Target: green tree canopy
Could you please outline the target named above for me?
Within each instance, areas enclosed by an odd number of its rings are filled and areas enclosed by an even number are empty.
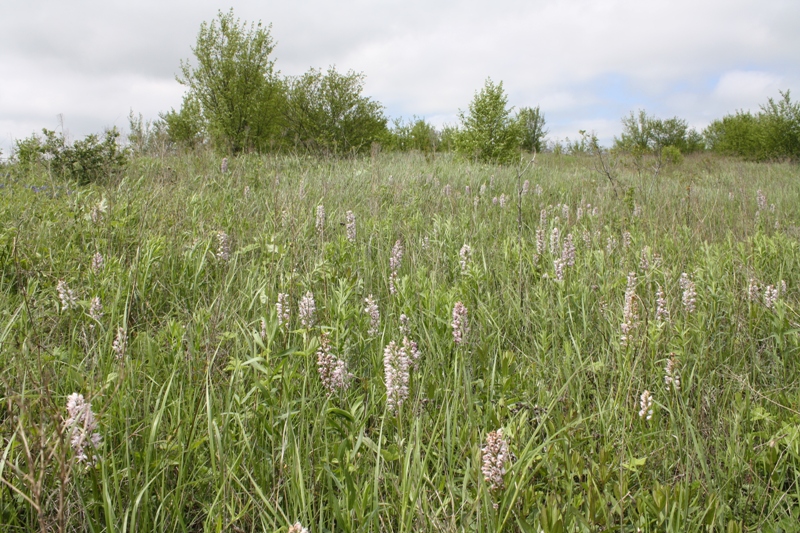
[[[226,13],[220,12],[211,23],[202,22],[193,51],[197,64],[181,61],[181,74],[176,79],[189,89],[184,105],[196,105],[197,110],[187,109],[172,118],[174,127],[190,138],[198,132],[193,120],[197,116],[214,145],[223,150],[236,153],[248,148],[263,148],[278,133],[282,87],[274,68],[274,62],[270,57],[274,49],[274,43],[270,33],[270,26],[264,27],[260,22],[248,25],[235,18],[232,9]]]
[[[467,112],[459,111],[461,130],[456,138],[456,150],[463,155],[484,162],[509,162],[517,156],[521,137],[519,122],[512,119],[511,110],[507,106],[507,101],[502,82],[495,85],[489,77],[480,91],[476,92]]]
[[[545,118],[538,105],[536,108],[524,107],[519,109],[516,117],[519,124],[521,139],[521,148],[530,152],[542,152],[545,147],[545,138],[548,132],[545,128]]]
[[[324,153],[341,154],[369,150],[372,142],[381,140],[387,132],[387,121],[381,104],[363,95],[365,74],[350,71],[342,75],[331,66],[326,73],[313,68],[301,76],[288,80],[288,97],[285,108],[286,133],[290,142],[310,150]]]

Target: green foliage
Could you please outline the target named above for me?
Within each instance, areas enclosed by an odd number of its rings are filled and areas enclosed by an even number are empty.
[[[100,181],[118,174],[125,169],[128,159],[128,150],[119,148],[118,139],[120,135],[115,127],[106,131],[102,139],[94,134],[87,135],[84,139],[68,144],[63,134],[51,130],[43,129],[44,139],[36,135],[16,142],[13,158],[23,171],[28,171],[38,164],[44,166],[55,176],[61,179],[74,181],[82,185]]]
[[[193,51],[197,65],[182,61],[179,82],[189,89],[180,113],[171,112],[164,117],[171,135],[177,141],[192,144],[201,131],[207,132],[214,146],[224,152],[237,153],[247,149],[265,149],[280,131],[280,112],[283,96],[282,85],[274,69],[274,60],[270,57],[275,47],[269,27],[263,27],[261,22],[249,26],[235,18],[232,9],[226,13],[219,12],[216,19],[210,23],[202,22]]]
[[[390,148],[401,151],[408,151],[415,150],[426,154],[438,151],[441,143],[440,134],[436,128],[421,118],[415,117],[407,123],[400,119],[395,120],[392,128],[390,132]]]
[[[168,112],[160,115],[161,120],[165,123],[168,137],[171,143],[187,148],[191,149],[197,146],[203,142],[205,137],[205,128],[200,105],[196,99],[189,94],[184,96],[182,105],[179,111],[172,109]]]
[[[615,149],[639,156],[646,154],[652,154],[660,158],[662,149],[670,145],[683,153],[692,153],[703,149],[700,134],[694,130],[689,128],[686,121],[677,117],[666,119],[660,119],[649,116],[641,109],[637,115],[632,112],[622,119],[623,131],[619,139],[615,139]]]
[[[369,151],[372,143],[383,139],[387,132],[386,119],[383,113],[383,105],[363,95],[365,75],[351,71],[344,74],[338,72],[331,66],[326,73],[314,68],[301,76],[288,80],[288,96],[284,111],[286,127],[285,135],[292,144],[318,153],[333,154],[345,154]]]
[[[728,115],[711,123],[704,132],[707,143],[710,149],[718,153],[738,156],[752,160],[780,159],[784,158],[800,160],[800,103],[790,101],[790,91],[781,92],[781,99],[776,101],[770,98],[766,105],[761,106],[760,110],[756,115],[746,111],[738,111],[733,115]]]
[[[170,136],[166,120],[161,119],[153,121],[145,120],[141,114],[135,115],[132,110],[129,115],[129,132],[128,137],[129,147],[134,154],[157,154],[164,155],[170,144]]]
[[[456,150],[464,156],[482,162],[492,162],[507,163],[512,161],[517,157],[522,135],[519,121],[515,121],[511,116],[511,109],[507,108],[507,101],[502,82],[495,84],[487,77],[484,87],[476,93],[466,113],[460,110],[459,117],[461,128],[455,140]]]
[[[545,128],[545,117],[538,105],[534,108],[524,107],[519,110],[515,119],[519,122],[519,126],[521,133],[521,148],[529,152],[543,152],[546,146],[545,139],[548,132]]]

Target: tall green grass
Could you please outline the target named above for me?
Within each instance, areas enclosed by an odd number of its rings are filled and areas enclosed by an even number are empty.
[[[475,165],[445,156],[385,155],[352,161],[247,155],[230,161],[227,174],[210,153],[159,159],[138,156],[121,181],[70,190],[41,172],[7,174],[0,196],[0,445],[0,523],[5,531],[285,531],[297,521],[314,533],[325,531],[795,531],[800,517],[800,408],[798,325],[800,174],[796,166],[695,157],[655,178],[621,170],[617,191],[583,157],[541,157],[520,177],[515,168]],[[382,352],[391,341],[401,342],[400,315],[405,314],[422,355],[410,377],[409,398],[395,414],[387,410]],[[66,397],[76,391],[92,402],[102,439],[94,464],[76,461],[67,426]],[[329,395],[318,378],[316,352],[323,329],[353,376],[348,390]],[[501,428],[512,454],[501,490],[490,490],[480,469],[487,433]],[[559,281],[549,243],[553,227],[572,236],[578,252]],[[620,342],[628,272],[635,272],[635,327],[627,346]],[[452,308],[458,300],[468,307],[470,331],[463,346],[452,342]],[[301,328],[296,303],[309,290],[317,301],[316,327]],[[396,240],[405,247],[395,295],[389,293],[389,257]],[[684,311],[678,279],[685,272],[697,285],[696,311]],[[364,298],[374,294],[382,315],[379,335],[370,335]],[[293,312],[289,327],[279,326],[274,304],[279,293],[289,293]],[[56,288],[61,279],[79,296],[79,309],[62,310]],[[679,391],[664,382],[666,362],[674,355],[682,381]],[[639,396],[647,389],[655,399],[651,421],[639,416]],[[665,292],[671,320],[655,321],[657,289]],[[773,308],[764,304],[763,287],[788,285]],[[229,235],[232,253],[226,262],[216,255],[220,230]],[[346,239],[345,212],[356,214],[357,240]],[[100,321],[89,318],[90,300],[98,295],[104,307]],[[129,339],[122,358],[112,348],[120,327]],[[459,252],[465,243],[472,248],[471,260],[462,273]],[[322,233],[314,227],[318,204],[328,213]],[[105,258],[102,271],[90,268],[96,252]],[[537,229],[545,235],[545,252],[537,255]],[[766,195],[767,206],[758,209],[757,190]],[[751,282],[762,289],[757,299],[749,296]],[[523,180],[531,182],[526,195],[518,194]],[[651,267],[642,269],[643,248]]]

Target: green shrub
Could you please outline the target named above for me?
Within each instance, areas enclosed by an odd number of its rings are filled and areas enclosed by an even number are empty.
[[[117,140],[120,135],[116,127],[106,131],[102,139],[93,133],[70,145],[66,141],[63,134],[43,128],[44,139],[35,135],[15,143],[14,159],[23,171],[29,170],[36,164],[44,164],[53,175],[61,179],[72,180],[80,184],[86,184],[100,181],[122,171],[128,162],[128,151],[119,147]]]
[[[517,158],[521,139],[520,123],[511,117],[511,110],[507,106],[507,101],[502,82],[495,85],[489,77],[482,89],[476,93],[466,113],[460,110],[459,115],[461,128],[455,140],[456,150],[463,155],[481,162],[494,162],[507,163]]]

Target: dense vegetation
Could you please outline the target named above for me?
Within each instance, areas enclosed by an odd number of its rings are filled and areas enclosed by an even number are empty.
[[[611,180],[595,171],[595,157],[540,155],[529,169],[478,164],[448,155],[375,153],[372,157],[341,159],[252,154],[226,159],[201,151],[188,155],[134,155],[124,172],[83,188],[60,181],[44,165],[5,167],[0,192],[0,481],[0,519],[5,531],[285,531],[296,522],[312,531],[598,531],[795,530],[800,510],[800,372],[798,321],[800,187],[796,165],[741,162],[700,153],[663,167],[656,180],[631,161],[620,161]]]

